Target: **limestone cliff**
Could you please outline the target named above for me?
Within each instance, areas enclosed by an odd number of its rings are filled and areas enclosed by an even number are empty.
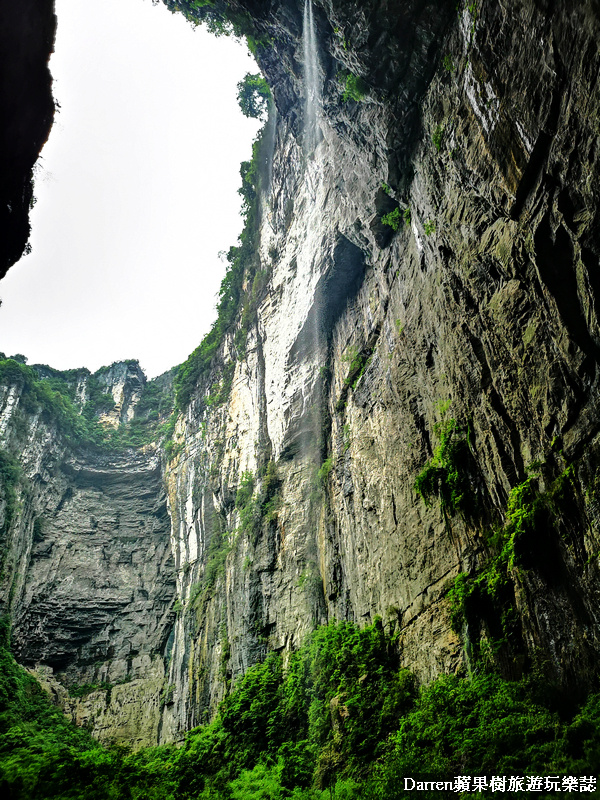
[[[598,297],[597,179],[597,8],[588,2],[569,10],[552,3],[481,2],[456,10],[454,3],[313,2],[319,90],[322,94],[315,150],[306,147],[307,72],[302,3],[245,4],[263,38],[256,54],[275,95],[273,156],[265,143],[259,266],[270,276],[248,330],[243,356],[232,329],[177,426],[181,451],[167,469],[179,592],[184,606],[178,617],[169,682],[175,686],[163,729],[170,735],[203,719],[225,689],[221,677],[233,679],[269,650],[295,647],[309,627],[334,617],[366,622],[378,614],[399,630],[403,661],[424,681],[443,671],[465,669],[464,656],[487,649],[509,674],[516,674],[527,660],[539,658],[550,677],[574,689],[591,681],[598,659],[598,507],[594,488],[597,465]],[[495,561],[494,528],[501,531],[514,552],[503,567],[503,598],[471,592],[461,637],[451,630],[448,592],[459,573],[475,575]],[[449,437],[465,446],[459,500],[444,502],[450,468],[439,449]],[[223,371],[234,369],[229,397],[218,406],[211,402]],[[429,507],[415,491],[415,480],[430,465]]]
[[[466,670],[473,659],[491,659],[509,676],[533,663],[569,692],[588,687],[597,673],[600,529],[598,387],[600,358],[598,193],[599,15],[595,0],[566,5],[548,0],[483,0],[470,4],[372,0],[285,0],[230,2],[229,9],[251,30],[258,60],[275,99],[257,156],[254,257],[244,268],[237,314],[195,377],[163,452],[165,507],[156,450],[134,451],[107,462],[72,453],[43,423],[22,432],[22,461],[35,498],[11,525],[13,608],[19,658],[89,683],[133,679],[112,689],[108,704],[131,702],[154,709],[142,737],[111,723],[117,738],[171,741],[210,716],[230,683],[269,651],[295,648],[310,627],[334,618],[368,622],[377,614],[398,631],[402,661],[424,682],[445,671]],[[77,711],[102,735],[102,717],[96,696]],[[78,612],[61,616],[60,592],[65,581]],[[35,515],[50,518],[42,542],[34,542]],[[192,2],[168,0],[171,8],[200,14]],[[6,387],[3,414],[16,403],[14,389]],[[123,425],[129,413],[119,408],[112,416]]]
[[[76,437],[37,388],[24,368],[17,369],[14,362],[4,361],[12,370],[3,369],[0,391],[0,443],[2,450],[3,501],[0,507],[0,529],[2,533],[2,609],[13,617],[13,650],[18,661],[34,671],[75,721],[88,726],[102,739],[127,741],[137,745],[156,742],[176,583],[169,539],[169,518],[162,481],[160,454],[154,444],[139,448],[101,448]],[[130,399],[146,381],[137,364],[128,363],[101,370],[96,380],[120,400],[113,411],[100,415],[105,425],[111,425],[111,413],[134,413]],[[70,375],[73,390],[83,409],[93,387],[93,377],[86,370]],[[57,375],[56,370],[40,369],[43,387]]]

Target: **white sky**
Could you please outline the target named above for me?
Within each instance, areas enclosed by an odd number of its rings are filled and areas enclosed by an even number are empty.
[[[215,317],[216,296],[225,267],[217,254],[235,244],[240,231],[239,162],[249,159],[257,122],[243,117],[236,102],[236,85],[246,72],[259,71],[245,46],[223,37],[218,39],[150,0],[55,0],[58,25],[56,52],[51,61],[55,97],[62,106],[37,169],[35,194],[38,200],[31,216],[33,253],[14,265],[0,285],[0,352],[25,354],[31,363],[47,363],[59,369],[84,366],[93,370],[119,359],[137,358],[150,378],[183,361],[202,339]]]

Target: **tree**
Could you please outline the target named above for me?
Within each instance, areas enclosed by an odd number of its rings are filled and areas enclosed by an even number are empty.
[[[238,92],[237,99],[243,114],[248,117],[260,119],[264,117],[268,107],[268,103],[271,98],[270,89],[265,79],[259,74],[255,74],[247,73],[243,79],[237,84]]]

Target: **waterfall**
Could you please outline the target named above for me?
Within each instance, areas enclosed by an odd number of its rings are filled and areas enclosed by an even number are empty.
[[[307,154],[312,153],[318,143],[319,129],[319,119],[322,102],[321,82],[316,37],[313,14],[312,0],[305,0],[303,20],[304,81],[305,85],[304,147]]]

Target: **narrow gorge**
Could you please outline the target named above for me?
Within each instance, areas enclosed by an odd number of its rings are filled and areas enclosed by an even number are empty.
[[[149,382],[136,362],[116,363],[93,374],[84,369],[64,372],[7,358],[0,362],[1,606],[10,623],[13,654],[72,720],[105,745],[182,745],[189,730],[211,722],[254,666],[280,661],[284,674],[313,631],[343,623],[384,637],[395,664],[423,688],[448,675],[473,680],[485,673],[515,683],[533,675],[573,713],[598,686],[600,655],[600,166],[600,7],[597,0],[460,0],[163,0],[170,9],[198,23],[246,37],[270,91],[268,119],[241,174],[246,228],[229,255],[214,327],[184,364]],[[46,64],[53,38],[52,2],[39,0],[2,12],[15,74],[2,84],[1,102],[12,118],[3,128],[2,256],[10,269],[26,247],[32,166],[51,125],[51,81]],[[352,728],[352,706],[338,687],[328,699],[328,757],[316,755],[316,788],[335,786],[331,775],[346,774],[342,742]],[[196,788],[188,792],[124,797],[222,797]],[[14,85],[31,88],[15,103]],[[356,678],[367,686],[375,666]]]

